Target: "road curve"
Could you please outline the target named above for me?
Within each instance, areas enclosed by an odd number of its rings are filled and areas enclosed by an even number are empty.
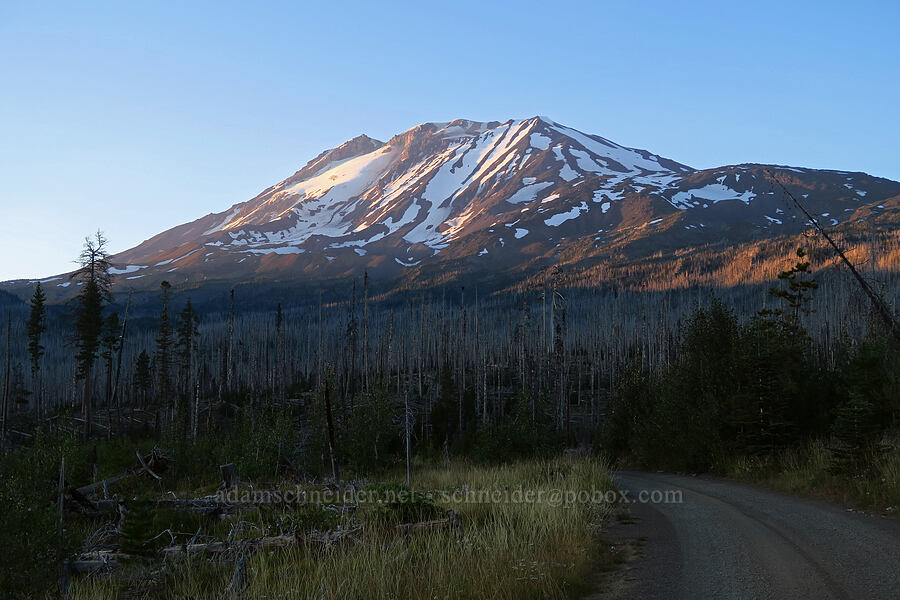
[[[806,500],[724,480],[650,473],[620,472],[613,475],[617,487],[629,498],[633,524],[613,525],[610,534],[615,537],[641,538],[644,542],[644,556],[631,564],[625,576],[629,583],[625,597],[644,600],[661,599],[873,599],[900,600],[900,523],[885,518],[850,511],[822,502]]]

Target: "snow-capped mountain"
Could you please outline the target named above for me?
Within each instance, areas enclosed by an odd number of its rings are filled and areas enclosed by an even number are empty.
[[[692,169],[648,152],[628,149],[601,138],[591,137],[543,118],[498,123],[463,121],[423,124],[384,143],[362,135],[318,157],[297,173],[245,203],[161,234],[118,258],[133,263],[151,263],[157,254],[194,242],[242,257],[249,255],[322,253],[325,257],[337,254],[334,250],[349,249],[362,256],[391,247],[396,262],[413,262],[431,257],[474,232],[530,216],[529,212],[545,216],[549,226],[556,226],[588,209],[586,202],[571,202],[572,195],[582,196],[577,187],[588,184],[590,200],[603,213],[633,185],[663,189]],[[567,210],[544,215],[550,208]]]
[[[799,233],[807,221],[788,204],[772,178],[776,176],[798,197],[804,198],[823,224],[833,225],[898,209],[900,183],[856,173],[744,164],[700,171],[647,151],[629,148],[598,136],[586,134],[542,117],[498,123],[458,120],[447,123],[425,123],[383,142],[362,135],[318,156],[299,171],[250,200],[166,231],[113,258],[120,283],[138,288],[157,286],[162,279],[190,285],[217,280],[236,283],[263,280],[327,279],[367,272],[385,277],[441,279],[448,273],[530,270],[550,267],[560,253],[577,251],[585,259],[624,253],[632,256],[699,245],[723,238],[735,244],[768,236]]]

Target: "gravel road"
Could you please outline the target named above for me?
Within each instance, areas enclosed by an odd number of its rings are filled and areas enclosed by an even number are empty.
[[[807,500],[719,479],[648,473],[618,472],[614,477],[617,487],[628,496],[634,523],[613,525],[609,534],[614,538],[644,538],[643,556],[628,566],[625,598],[654,599],[879,599],[900,600],[900,523],[886,518],[850,511],[822,502]]]

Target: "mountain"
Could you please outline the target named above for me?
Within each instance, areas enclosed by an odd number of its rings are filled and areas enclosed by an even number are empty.
[[[362,135],[321,154],[291,176],[249,200],[169,230],[113,257],[118,285],[138,289],[155,289],[163,279],[181,285],[327,281],[368,272],[374,277],[404,285],[424,285],[468,277],[505,283],[524,280],[559,264],[586,266],[644,259],[717,244],[732,246],[801,233],[809,227],[805,218],[790,205],[773,179],[777,176],[827,227],[841,226],[854,221],[895,225],[900,209],[900,183],[859,173],[746,164],[698,170],[648,151],[629,148],[599,136],[586,134],[543,117],[501,122],[458,121],[422,124],[383,142]],[[61,279],[54,284],[63,295],[70,284]]]

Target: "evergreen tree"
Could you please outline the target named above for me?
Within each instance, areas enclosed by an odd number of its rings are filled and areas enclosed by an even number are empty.
[[[92,374],[100,344],[104,321],[103,316],[104,304],[110,300],[111,278],[109,272],[111,266],[106,249],[108,241],[99,230],[93,238],[86,238],[84,246],[79,258],[80,267],[73,275],[81,287],[79,294],[76,298],[75,317],[75,327],[77,378],[83,382],[82,409],[84,420],[83,436],[87,438],[91,434],[92,406]]]
[[[875,458],[882,453],[881,437],[891,422],[892,403],[895,399],[895,393],[887,367],[886,350],[871,342],[867,342],[861,345],[845,369],[843,388],[846,399],[837,407],[832,432],[838,444],[832,448],[834,459],[833,470],[859,474],[873,466]]]
[[[156,552],[156,544],[151,541],[157,533],[153,528],[153,508],[152,503],[146,496],[140,496],[130,502],[123,521],[120,527],[120,551],[131,557],[150,557]]]
[[[811,433],[816,414],[825,412],[825,406],[814,393],[815,370],[810,356],[811,338],[801,322],[801,316],[811,312],[808,305],[818,284],[812,276],[810,264],[803,249],[799,247],[796,252],[798,262],[789,269],[778,274],[779,281],[786,283],[786,287],[772,287],[768,293],[786,303],[786,309],[780,308],[762,310],[744,332],[741,344],[743,351],[741,398],[735,412],[735,424],[737,428],[737,441],[749,452],[759,454],[771,454]]]
[[[669,459],[677,455],[681,464],[672,466],[694,470],[707,470],[721,457],[727,442],[727,416],[735,386],[736,369],[735,358],[738,342],[739,327],[736,316],[717,298],[713,298],[708,308],[698,308],[687,322],[669,385],[658,391],[659,405],[655,418],[660,426],[671,428],[671,435],[663,435],[656,439],[658,446],[662,448],[669,444],[666,454]]]
[[[799,326],[800,314],[809,314],[810,310],[807,303],[811,300],[811,292],[818,288],[818,284],[811,274],[810,261],[804,260],[808,253],[802,248],[797,248],[796,255],[799,261],[790,269],[780,272],[777,276],[780,281],[787,283],[787,288],[770,287],[770,294],[785,301],[790,309],[789,314],[779,308],[772,313],[777,316],[783,316],[788,315],[795,325]]]
[[[453,442],[458,432],[458,424],[456,386],[453,377],[453,372],[449,363],[445,359],[440,370],[439,387],[439,395],[432,408],[431,415],[433,441],[437,445],[449,444]]]
[[[787,321],[769,316],[760,316],[747,326],[741,336],[742,353],[739,373],[740,375],[731,416],[736,450],[753,454],[771,454],[797,440],[806,419],[806,408],[811,399],[809,354],[805,332],[794,326],[792,318]]]
[[[176,348],[178,353],[181,389],[178,416],[184,428],[188,425],[188,419],[184,408],[191,404],[188,399],[192,397],[192,386],[199,318],[193,307],[190,299],[188,299],[186,305],[177,317],[176,328]]]
[[[178,315],[176,325],[176,335],[177,337],[176,346],[178,353],[179,363],[182,373],[182,380],[185,381],[190,377],[196,352],[196,340],[198,333],[199,316],[193,307],[189,297],[184,308]]]
[[[287,364],[286,363],[286,342],[285,321],[281,302],[277,306],[275,330],[276,336],[275,387],[276,398],[279,402],[283,402],[285,398],[285,384]]]
[[[162,297],[162,307],[156,344],[155,360],[158,379],[158,392],[163,404],[164,417],[168,419],[171,400],[171,391],[170,387],[171,381],[170,374],[172,335],[168,309],[169,303],[169,291],[171,286],[166,280],[160,284]]]
[[[657,398],[650,373],[642,367],[640,356],[628,363],[616,384],[616,389],[610,398],[602,431],[603,449],[614,459],[632,456],[645,461],[649,458],[646,451],[647,447],[648,430],[654,426],[653,416],[654,404]]]
[[[134,384],[136,389],[141,395],[141,400],[142,404],[146,404],[147,396],[152,385],[152,377],[150,365],[150,358],[146,350],[142,350],[138,356],[135,363]]]
[[[26,381],[22,364],[17,362],[12,367],[12,372],[10,386],[11,401],[17,406],[17,413],[29,402],[29,397],[31,394],[26,385]]]
[[[104,363],[106,372],[105,389],[105,399],[108,411],[110,408],[112,393],[113,366],[115,355],[118,349],[121,335],[119,317],[117,312],[112,312],[104,319],[103,332],[101,338],[101,349],[100,356]]]
[[[31,370],[31,381],[37,419],[42,419],[42,388],[40,376],[41,359],[44,353],[44,347],[41,343],[43,334],[46,329],[46,310],[45,305],[46,297],[39,281],[35,286],[34,292],[29,304],[29,316],[27,324],[28,352]]]

